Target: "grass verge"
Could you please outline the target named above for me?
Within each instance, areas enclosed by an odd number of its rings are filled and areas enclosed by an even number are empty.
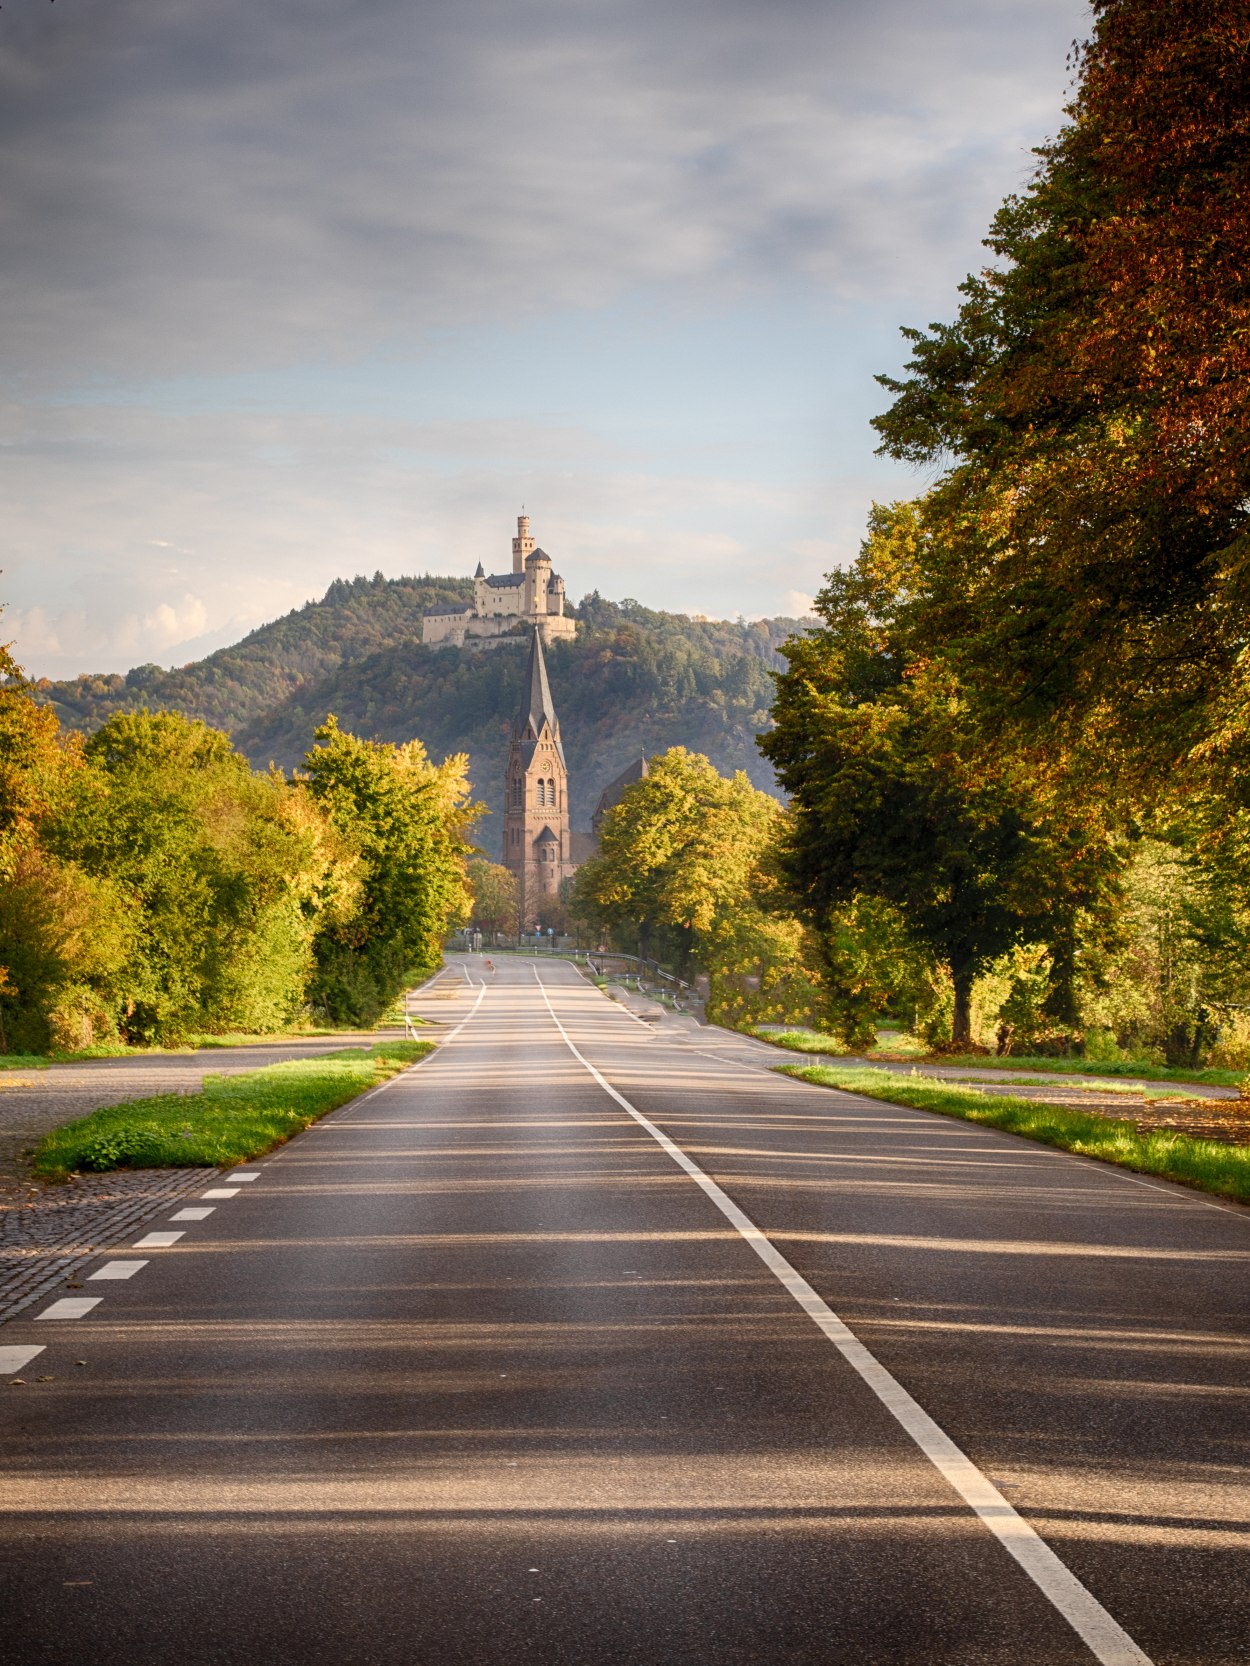
[[[285,1062],[242,1074],[206,1076],[199,1091],[185,1095],[167,1094],[115,1104],[49,1132],[37,1147],[33,1167],[45,1179],[60,1179],[77,1170],[98,1172],[119,1168],[220,1167],[259,1157],[331,1111],[392,1076],[433,1049],[431,1043],[395,1039],[366,1048],[351,1048],[314,1058]]]
[[[1250,1202],[1250,1146],[1231,1146],[1170,1131],[1140,1132],[1134,1123],[1041,1102],[1011,1098],[918,1076],[906,1076],[862,1066],[821,1066],[775,1065],[777,1071],[813,1083],[920,1110],[939,1113],[1004,1130],[1070,1152],[1123,1166],[1242,1202]]]
[[[903,1053],[884,1046],[871,1055],[892,1062],[920,1063],[962,1069],[970,1068],[1019,1073],[1025,1071],[1046,1074],[1077,1075],[1236,1087],[1247,1077],[1246,1069],[1194,1068],[1159,1065],[1143,1059],[1101,1062],[1030,1055],[934,1054],[921,1051]],[[793,1052],[846,1056],[849,1050],[834,1036],[810,1030],[769,1031],[751,1027],[750,1033],[763,1040]]]

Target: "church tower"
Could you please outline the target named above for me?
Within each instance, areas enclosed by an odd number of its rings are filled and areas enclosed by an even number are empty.
[[[505,783],[503,863],[517,878],[521,929],[531,929],[537,924],[539,907],[545,898],[556,899],[562,879],[572,871],[566,766],[546,670],[540,632],[535,628],[530,647],[519,709],[513,723]]]

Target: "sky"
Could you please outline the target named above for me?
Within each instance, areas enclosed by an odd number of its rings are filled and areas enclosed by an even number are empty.
[[[1064,0],[255,0],[5,0],[0,11],[0,367],[0,635],[37,677],[184,664],[322,593],[337,576],[508,570],[515,515],[524,507],[569,590],[722,617],[804,613],[826,572],[854,558],[870,502],[915,494],[925,479],[877,455],[869,419],[887,402],[873,375],[902,368],[901,328],[951,316],[997,203],[1029,181],[1035,147],[1061,124],[1071,43],[1089,31],[1087,6]]]

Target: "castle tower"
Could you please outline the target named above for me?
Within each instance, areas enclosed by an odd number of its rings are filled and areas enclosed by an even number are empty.
[[[517,878],[520,923],[523,929],[534,928],[542,901],[557,898],[562,879],[572,870],[567,788],[567,771],[546,669],[540,633],[536,628],[531,641],[520,704],[513,725],[506,772],[502,862]]]
[[[517,536],[512,539],[512,570],[514,574],[524,574],[526,559],[535,551],[535,541],[530,532],[530,519],[526,514],[520,514],[517,521]]]

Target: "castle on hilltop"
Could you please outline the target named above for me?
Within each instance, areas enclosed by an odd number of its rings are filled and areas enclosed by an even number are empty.
[[[565,590],[563,578],[552,572],[550,557],[534,543],[527,514],[518,516],[516,537],[512,539],[512,569],[510,573],[486,575],[480,561],[475,574],[473,601],[435,608],[423,616],[423,641],[426,645],[493,646],[510,637],[515,639],[522,626],[538,631],[544,642],[572,639],[576,633],[576,620],[564,614]]]

